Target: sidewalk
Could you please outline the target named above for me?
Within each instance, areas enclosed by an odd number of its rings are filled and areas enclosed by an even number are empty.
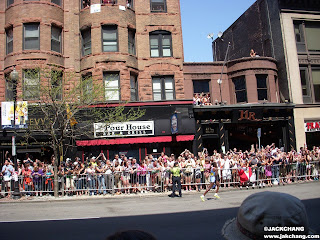
[[[60,196],[56,198],[50,195],[40,197],[34,196],[29,197],[23,196],[19,199],[5,198],[0,198],[0,204],[10,203],[14,203],[23,202],[23,203],[30,202],[44,202],[67,201],[74,201],[91,200],[95,199],[99,200],[103,199],[132,198],[141,198],[150,197],[170,195],[171,191],[167,192],[151,192],[132,194],[126,194],[114,195],[110,194],[104,195],[95,195],[91,196],[87,195],[75,196]],[[231,187],[227,188],[219,188],[219,192],[246,191],[245,187],[242,189]],[[200,192],[194,190],[192,191],[188,191],[182,190],[182,195],[197,195],[204,192],[204,189]],[[319,182],[319,180],[310,182],[308,181],[287,184],[284,186],[290,185],[304,185],[312,183]],[[275,185],[272,187],[264,187],[264,189],[268,189],[272,190],[274,188],[279,188],[284,187],[281,185]],[[255,185],[255,190],[260,188]],[[248,189],[252,189],[251,185]]]

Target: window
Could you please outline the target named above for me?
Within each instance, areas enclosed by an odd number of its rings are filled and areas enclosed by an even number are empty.
[[[246,83],[245,76],[241,76],[237,77],[232,79],[232,80],[234,84],[236,98],[236,102],[239,103],[243,102],[247,102],[247,98]]]
[[[151,12],[167,12],[166,1],[167,0],[150,0],[151,8]]]
[[[40,98],[40,80],[39,73],[37,70],[33,69],[23,70],[23,96],[24,100],[36,100]]]
[[[171,57],[172,55],[171,38],[171,34],[170,32],[162,31],[157,31],[150,33],[150,51],[151,57]]]
[[[115,0],[101,0],[101,4],[115,4],[118,2]]]
[[[80,0],[81,5],[81,9],[83,9],[90,6],[91,5],[91,1],[89,0]]]
[[[11,27],[7,29],[6,32],[6,54],[8,54],[12,52],[13,52],[13,27]]]
[[[314,98],[315,102],[320,102],[320,69],[316,69],[312,68],[312,78],[313,86]]]
[[[308,69],[305,67],[301,67],[300,70],[301,85],[302,89],[303,102],[306,103],[310,103],[312,102],[311,99],[310,89],[308,85],[309,84],[308,75]]]
[[[320,36],[320,22],[306,22],[305,25],[305,31],[306,35],[307,45],[309,51],[320,51],[320,40],[319,42]]]
[[[137,76],[133,75],[131,75],[130,78],[130,87],[131,99],[129,100],[134,101],[136,101],[140,100],[138,98],[138,85]]]
[[[81,79],[82,81],[82,93],[83,101],[85,102],[89,101],[92,97],[91,95],[93,90],[93,84],[92,73],[88,73],[84,75],[83,74]]]
[[[209,90],[209,80],[195,80],[194,79],[193,84],[194,93],[207,93],[211,92]]]
[[[259,101],[268,100],[268,96],[267,79],[268,75],[264,74],[258,74],[257,76],[256,74],[257,85],[258,99]]]
[[[134,55],[136,54],[135,49],[135,30],[132,29],[128,29],[128,53]]]
[[[133,9],[134,7],[134,0],[127,0],[127,7]]]
[[[63,72],[61,71],[57,71],[53,70],[55,71],[51,71],[51,90],[50,94],[52,99],[55,100],[62,100],[62,88]]]
[[[104,25],[106,26],[102,26],[102,47],[103,47],[102,51],[105,52],[117,52],[118,50],[118,46],[117,37],[118,39],[117,32],[117,26],[113,25]]]
[[[7,7],[8,7],[14,3],[14,0],[7,0]]]
[[[57,52],[61,53],[61,37],[62,29],[58,27],[54,26],[52,26],[51,29],[51,50]]]
[[[153,83],[153,99],[154,101],[163,100],[171,100],[175,99],[174,92],[174,80],[172,76],[163,76],[159,77],[153,77],[152,81]]]
[[[105,97],[106,101],[111,100],[120,100],[120,96],[119,79],[119,73],[111,73],[105,72],[103,75],[104,84],[105,88]]]
[[[306,52],[306,48],[309,52],[316,52],[320,51],[320,44],[319,40],[320,36],[320,22],[304,21],[306,22],[300,21],[294,21],[294,30],[297,47],[298,52]]]
[[[303,101],[305,103],[309,103],[320,102],[320,68],[311,66],[309,65],[310,66],[300,67],[300,74],[302,91]]]
[[[13,83],[10,77],[10,73],[6,74],[5,75],[5,100],[8,101],[12,101],[14,100],[13,96],[14,98],[13,87]]]
[[[51,2],[57,5],[61,6],[61,1],[63,0],[51,0]]]
[[[82,55],[85,56],[91,54],[91,28],[88,28],[86,29],[82,31],[81,30],[82,44]]]
[[[23,46],[23,50],[39,50],[40,48],[40,38],[39,23],[27,23],[25,24],[24,25],[24,37]]]

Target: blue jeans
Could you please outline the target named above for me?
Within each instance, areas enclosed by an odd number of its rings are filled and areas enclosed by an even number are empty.
[[[103,175],[99,175],[98,178],[98,187],[100,195],[102,193],[101,189],[103,190],[103,194],[106,194],[106,185],[105,176]]]
[[[88,179],[88,183],[89,195],[93,195],[94,193],[94,189],[93,191],[94,187],[94,179],[90,179],[89,181]]]

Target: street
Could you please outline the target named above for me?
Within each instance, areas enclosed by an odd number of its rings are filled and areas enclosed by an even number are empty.
[[[203,202],[199,199],[200,193],[184,193],[182,198],[176,198],[172,199],[163,194],[159,195],[131,196],[126,197],[120,196],[115,196],[111,198],[88,198],[80,200],[75,199],[54,201],[31,201],[0,203],[0,227],[1,239],[97,239],[103,239],[116,231],[128,229],[140,229],[154,234],[157,239],[200,239],[204,238],[221,239],[221,229],[225,221],[236,216],[238,208],[243,200],[248,196],[259,191],[273,191],[289,193],[301,199],[306,207],[309,219],[309,225],[315,232],[320,233],[319,215],[320,211],[320,182],[298,184],[261,189],[237,190],[223,190],[220,194],[221,199],[217,200],[213,198],[213,191],[207,195],[207,201]]]

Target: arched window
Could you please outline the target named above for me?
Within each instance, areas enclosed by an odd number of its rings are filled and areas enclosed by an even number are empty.
[[[172,55],[172,42],[171,33],[166,31],[153,31],[155,32],[151,32],[149,36],[150,38],[150,56],[153,57],[171,57]]]

